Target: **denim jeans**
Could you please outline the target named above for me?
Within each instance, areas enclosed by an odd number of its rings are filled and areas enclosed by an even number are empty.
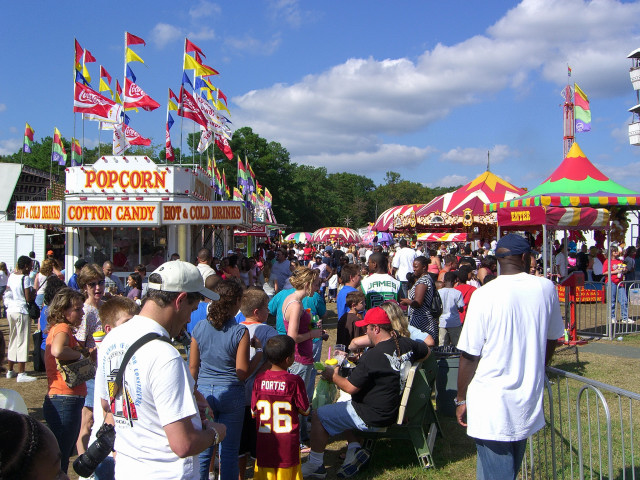
[[[313,395],[315,375],[314,377],[315,369],[313,364],[307,365],[296,362],[288,369],[289,373],[297,375],[303,379],[309,400],[310,404]],[[300,439],[301,443],[308,443],[310,438],[310,427],[308,426],[307,417],[299,414],[300,434]]]
[[[75,396],[55,395],[50,396],[46,395],[44,400],[43,407],[43,414],[49,428],[57,439],[61,454],[61,467],[63,472],[67,472],[68,464],[79,434],[81,422],[82,409],[84,405],[84,397]]]
[[[198,389],[206,399],[213,412],[215,421],[226,425],[226,436],[219,446],[220,480],[237,480],[239,476],[238,463],[239,448],[244,418],[245,398],[245,392],[244,385],[215,385],[205,384],[198,385]],[[199,456],[201,480],[209,480],[209,467],[214,447],[212,446],[202,452]]]
[[[611,317],[612,319],[616,318],[616,299],[620,303],[621,317],[622,320],[628,320],[628,307],[627,294],[625,286],[623,285],[618,288],[616,284],[612,282],[611,285],[611,290],[612,294],[611,301]]]
[[[477,480],[515,480],[519,472],[526,449],[526,439],[524,440],[509,442],[475,439],[477,450]]]
[[[400,281],[400,283],[402,298],[408,298],[409,287],[408,286],[408,281]]]
[[[94,476],[95,480],[115,480],[115,464],[113,456],[107,456],[98,466],[94,472]]]

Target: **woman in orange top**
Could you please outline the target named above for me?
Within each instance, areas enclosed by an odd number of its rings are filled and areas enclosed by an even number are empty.
[[[83,383],[73,388],[68,387],[57,368],[56,359],[65,362],[71,362],[79,360],[82,356],[82,348],[73,335],[73,329],[80,325],[83,318],[84,296],[79,292],[70,288],[62,288],[55,296],[48,308],[48,335],[46,341],[45,362],[48,384],[48,391],[43,404],[43,414],[50,429],[54,434],[60,447],[61,455],[61,470],[66,473],[70,457],[79,434],[82,410],[87,392],[86,384]]]

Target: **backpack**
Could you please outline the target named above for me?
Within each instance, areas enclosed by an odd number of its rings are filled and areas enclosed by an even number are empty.
[[[428,309],[431,315],[434,319],[438,319],[443,312],[443,306],[441,298],[437,289],[433,286],[434,290],[432,296],[431,302],[428,306]]]

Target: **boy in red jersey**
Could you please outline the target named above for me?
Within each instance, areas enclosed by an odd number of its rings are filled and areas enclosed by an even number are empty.
[[[269,339],[264,348],[265,357],[271,364],[271,368],[256,377],[252,394],[251,409],[257,425],[257,455],[253,479],[258,480],[265,480],[277,478],[287,478],[293,480],[302,480],[300,461],[299,432],[298,414],[308,415],[311,410],[303,380],[299,376],[288,373],[287,369],[294,363],[295,341],[287,335],[278,335]]]

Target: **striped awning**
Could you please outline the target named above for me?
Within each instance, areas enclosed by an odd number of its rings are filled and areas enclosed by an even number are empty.
[[[417,241],[430,242],[462,242],[467,240],[467,233],[440,233],[438,232],[430,233],[421,233],[417,235]]]

